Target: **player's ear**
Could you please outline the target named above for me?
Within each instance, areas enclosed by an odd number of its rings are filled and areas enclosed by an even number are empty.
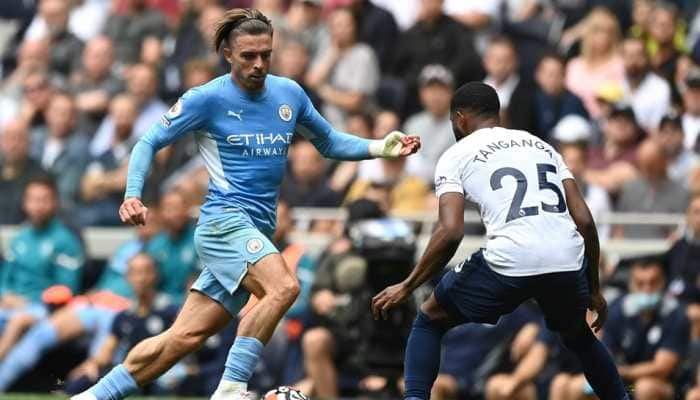
[[[227,61],[229,64],[233,64],[233,52],[231,48],[227,45],[223,46],[223,53],[224,57]]]

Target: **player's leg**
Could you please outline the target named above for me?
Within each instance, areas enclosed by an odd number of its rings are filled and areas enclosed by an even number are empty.
[[[4,359],[5,357],[25,333],[37,320],[32,316],[27,314],[17,314],[9,319],[3,332],[0,336],[0,360]]]
[[[594,335],[587,323],[585,317],[589,299],[586,268],[580,270],[572,272],[564,272],[542,275],[536,281],[538,286],[535,291],[537,301],[544,313],[548,327],[554,331],[558,332],[565,346],[577,356],[581,363],[585,377],[598,396],[605,400],[629,399],[612,357],[604,346]]]
[[[431,393],[430,400],[440,400],[457,399],[459,394],[459,384],[457,380],[452,375],[446,374],[439,374],[436,379],[432,388]]]
[[[673,398],[674,392],[672,385],[663,380],[651,377],[647,377],[645,378],[641,378],[634,382],[634,390],[635,400],[669,400]]]
[[[135,346],[128,354],[123,363],[115,367],[96,384],[85,392],[73,398],[76,399],[118,400],[127,396],[141,386],[151,381],[166,371],[186,355],[198,349],[208,337],[222,329],[232,318],[228,311],[220,304],[209,297],[193,290],[188,296],[173,325],[164,332],[159,335],[146,339]]]
[[[300,290],[298,281],[292,274],[279,253],[274,252],[266,255],[250,266],[241,284],[245,289],[256,297],[258,301],[243,317],[239,323],[237,337],[230,351],[226,361],[224,373],[220,384],[212,398],[219,398],[231,394],[247,390],[247,384],[261,355],[263,346],[270,338],[279,322],[295,300]],[[265,243],[263,247],[269,246]]]
[[[311,381],[314,396],[324,398],[334,398],[338,396],[337,373],[333,356],[336,350],[335,341],[332,334],[327,328],[321,327],[317,327],[311,329],[304,334],[302,341],[302,345],[304,356],[304,363],[307,374]]]
[[[549,386],[549,400],[569,400],[568,392],[568,386],[572,379],[572,375],[567,373],[558,373],[551,382]]]
[[[35,366],[45,352],[53,348],[60,343],[79,337],[85,332],[83,321],[76,313],[74,309],[69,307],[64,307],[56,312],[49,318],[42,319],[28,331],[0,364],[0,391],[5,391],[25,372]]]
[[[536,400],[537,396],[537,392],[535,386],[532,382],[528,382],[520,387],[514,388],[514,379],[511,375],[505,374],[497,374],[488,378],[486,383],[485,396],[486,400],[508,400],[512,399],[519,400]]]

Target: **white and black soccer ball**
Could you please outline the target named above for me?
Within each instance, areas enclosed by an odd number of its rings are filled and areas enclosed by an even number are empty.
[[[281,386],[267,392],[261,400],[309,400],[311,399],[300,391],[290,387],[286,386]]]

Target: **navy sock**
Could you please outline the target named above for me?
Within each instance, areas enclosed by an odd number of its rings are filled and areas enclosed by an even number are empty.
[[[440,363],[441,340],[447,330],[429,319],[426,315],[419,311],[412,328],[407,344],[404,369],[405,381],[405,399],[429,399],[432,386],[438,374]]]
[[[38,323],[28,331],[16,345],[7,355],[0,365],[0,392],[4,392],[25,372],[35,366],[45,351],[55,346],[58,342],[57,332],[48,319]]]
[[[629,399],[622,381],[619,375],[615,364],[610,354],[605,347],[593,334],[587,325],[580,334],[573,338],[563,337],[563,341],[566,347],[575,353],[578,357],[582,365],[585,377],[593,389],[596,395],[602,400],[618,400]]]
[[[101,378],[98,383],[87,390],[95,396],[97,400],[119,400],[124,398],[138,389],[138,385],[131,375],[123,365],[119,364],[112,369],[109,373]]]

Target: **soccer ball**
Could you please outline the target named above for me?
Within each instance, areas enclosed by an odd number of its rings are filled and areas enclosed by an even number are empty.
[[[261,400],[310,400],[310,398],[304,394],[302,392],[287,386],[281,386],[267,392]]]

